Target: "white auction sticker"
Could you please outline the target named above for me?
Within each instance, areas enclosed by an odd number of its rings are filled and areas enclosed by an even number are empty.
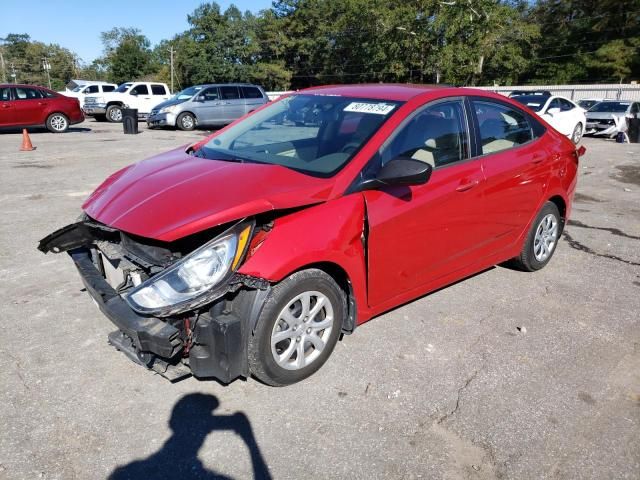
[[[395,104],[381,103],[373,103],[357,102],[353,102],[343,109],[347,112],[367,113],[372,114],[385,115],[392,111],[395,107]]]

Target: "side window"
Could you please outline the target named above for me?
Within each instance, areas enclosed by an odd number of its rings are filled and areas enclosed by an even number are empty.
[[[114,91],[116,87],[111,85],[103,85],[102,87],[102,91],[105,92],[110,92]]]
[[[210,88],[208,88],[201,92],[200,92],[199,96],[204,96],[204,101],[206,102],[219,100],[219,95],[218,88],[214,87]]]
[[[238,99],[240,98],[239,94],[238,87],[234,86],[221,86],[220,89],[220,94],[222,99],[227,100]]]
[[[633,103],[631,109],[630,113],[634,114],[640,112],[640,104],[636,103]]]
[[[15,87],[16,97],[17,100],[27,100],[38,99],[43,98],[39,90],[33,88],[21,87]]]
[[[554,98],[550,103],[547,109],[547,111],[553,108],[556,108],[561,109],[561,104],[559,99],[558,98]]]
[[[242,93],[242,97],[246,99],[261,99],[263,98],[262,94],[258,88],[252,87],[240,87],[241,93]]]
[[[569,111],[576,107],[570,102],[566,100],[562,99],[557,99],[560,101],[561,107],[561,111]]]
[[[84,90],[84,93],[87,94],[98,93],[99,91],[99,87],[96,85],[91,85]]]
[[[56,98],[58,95],[54,93],[49,91],[41,90],[40,93],[43,97],[44,98]]]
[[[140,84],[133,88],[130,93],[132,94],[143,95],[149,95],[149,91],[147,85],[143,84]]]
[[[382,164],[400,156],[409,157],[429,164],[435,168],[454,163],[469,158],[469,149],[466,120],[462,101],[445,101],[427,107],[402,127],[391,143],[382,153]]]
[[[487,101],[473,101],[474,108],[479,126],[482,148],[482,154],[484,155],[508,149],[525,143],[533,139],[532,129],[525,114],[512,107],[505,105]]]
[[[10,92],[10,88],[8,87],[0,87],[0,101],[10,101],[11,99]]]
[[[165,88],[163,85],[153,84],[151,86],[153,96],[154,95],[166,95],[167,93]]]

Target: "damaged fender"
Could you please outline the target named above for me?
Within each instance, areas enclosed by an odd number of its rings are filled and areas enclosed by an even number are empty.
[[[365,220],[366,210],[363,196],[358,192],[328,202],[298,211],[275,220],[274,227],[265,238],[264,242],[249,252],[249,256],[243,266],[239,269],[239,273],[255,277],[263,278],[273,283],[277,283],[292,273],[310,266],[326,263],[336,266],[343,270],[351,286],[356,308],[356,325],[366,320],[367,305],[366,286],[366,225]]]

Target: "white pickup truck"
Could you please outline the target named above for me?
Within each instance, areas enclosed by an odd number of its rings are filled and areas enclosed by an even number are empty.
[[[152,82],[127,82],[122,84],[115,90],[109,93],[104,93],[99,96],[90,96],[86,97],[83,109],[86,116],[91,116],[101,121],[106,119],[110,122],[122,122],[122,108],[132,108],[138,110],[138,118],[146,118],[154,106],[170,98],[171,94],[169,89],[166,84]]]

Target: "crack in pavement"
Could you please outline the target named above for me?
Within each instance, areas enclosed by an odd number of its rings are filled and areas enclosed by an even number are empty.
[[[3,353],[13,360],[16,366],[16,373],[25,388],[30,391],[31,390],[27,383],[26,384],[26,380],[22,374],[21,371],[23,368],[19,359],[7,351],[0,351]]]
[[[441,417],[437,422],[438,425],[442,424],[446,420],[453,415],[459,410],[462,393],[471,383],[477,376],[482,369],[486,368],[484,364],[482,367],[474,371],[472,375],[465,381],[464,385],[459,388],[457,392],[457,396],[455,406],[452,410]]]
[[[636,236],[628,234],[617,228],[607,227],[600,227],[592,226],[588,225],[576,220],[569,220],[568,225],[570,226],[574,226],[582,228],[606,231],[614,235],[630,239],[636,240],[640,240],[640,236]]]
[[[594,256],[605,258],[618,261],[624,263],[628,265],[636,266],[640,266],[640,262],[635,262],[628,260],[622,258],[615,255],[599,253],[587,246],[574,239],[566,230],[563,235],[571,248],[581,251]]]

